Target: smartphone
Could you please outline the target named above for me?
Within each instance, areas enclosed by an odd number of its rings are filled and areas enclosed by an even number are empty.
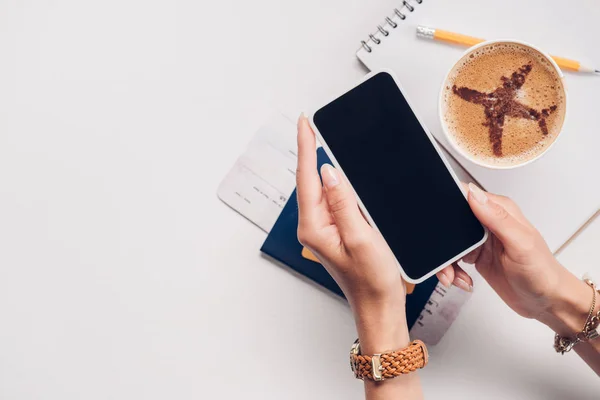
[[[369,74],[362,82],[308,116],[312,127],[335,167],[348,179],[358,199],[358,203],[369,224],[381,233],[397,259],[401,274],[406,281],[415,284],[423,281],[484,243],[487,238],[487,231],[471,211],[461,184],[431,135],[415,113],[392,71],[383,70]]]

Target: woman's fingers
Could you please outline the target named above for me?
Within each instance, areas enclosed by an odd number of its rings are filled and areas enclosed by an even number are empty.
[[[310,219],[312,214],[314,214],[314,210],[321,200],[322,192],[322,188],[317,169],[316,142],[314,133],[309,125],[306,117],[302,114],[298,120],[298,134],[297,138],[298,144],[298,162],[296,174],[297,188],[297,198],[299,206],[299,221]]]
[[[472,291],[473,281],[471,277],[459,266],[457,262],[453,263],[453,264],[446,267],[442,270],[436,274],[439,280],[445,287],[449,287],[453,285],[465,291],[470,292]]]
[[[453,265],[449,265],[443,269],[436,274],[436,275],[438,279],[442,284],[443,285],[448,288],[452,285],[452,281],[454,280],[454,267]]]
[[[488,196],[496,203],[500,205],[505,208],[508,213],[510,214],[522,224],[525,225],[531,226],[530,222],[526,219],[519,207],[510,198],[503,196],[486,192],[487,196]]]
[[[458,263],[454,263],[454,276],[453,285],[467,292],[471,292],[473,287],[473,281],[469,274],[460,267]]]
[[[486,192],[486,195],[494,201],[502,206],[514,217],[520,222],[527,225],[530,225],[529,221],[525,217],[520,209],[517,204],[513,202],[510,198],[503,196],[491,193]],[[470,188],[470,184],[461,181],[461,186],[464,192],[468,195]]]
[[[359,209],[355,195],[349,184],[339,172],[329,164],[325,164],[321,169],[321,175],[329,209],[337,227],[343,242],[347,245],[359,242],[368,235],[370,227],[363,217]]]
[[[490,196],[472,183],[469,186],[468,202],[472,210],[481,223],[484,225],[507,247],[519,248],[530,240],[531,236],[529,227],[523,224],[502,205],[498,203]]]

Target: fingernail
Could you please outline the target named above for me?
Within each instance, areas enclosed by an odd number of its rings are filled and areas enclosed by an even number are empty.
[[[338,185],[339,183],[337,172],[332,166],[328,164],[324,164],[321,170],[321,172],[323,183],[328,189],[332,188]]]
[[[483,205],[487,204],[488,198],[484,191],[482,190],[474,184],[473,183],[469,183],[469,190],[475,200],[479,203]]]
[[[467,292],[472,292],[473,287],[464,280],[459,277],[455,277],[455,279],[453,283],[455,286]]]
[[[447,288],[449,288],[451,286],[451,282],[449,278],[446,274],[445,272],[442,272],[439,277],[439,279],[443,286],[444,286]]]
[[[300,125],[306,118],[305,114],[303,113],[305,112],[301,112],[300,116],[298,118],[297,124]]]

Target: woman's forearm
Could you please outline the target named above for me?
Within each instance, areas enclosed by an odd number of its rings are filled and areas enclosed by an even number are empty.
[[[562,336],[573,337],[576,333],[581,332],[588,316],[593,296],[592,289],[584,282],[576,277],[565,269],[561,281],[560,289],[552,300],[550,309],[545,314],[540,316],[538,319],[549,327],[555,332]],[[573,349],[600,377],[600,338],[586,342],[582,342],[576,345]],[[597,294],[596,306],[594,310],[594,314],[600,310],[600,295]]]
[[[357,306],[356,324],[362,353],[370,355],[405,348],[410,342],[403,302],[390,302],[390,306],[378,306],[368,310],[360,310],[361,306]],[[423,398],[419,376],[416,371],[409,374],[378,382],[368,380],[364,381],[366,400],[395,399],[418,400]]]
[[[419,400],[423,398],[419,376],[416,372],[406,375],[397,377],[393,379],[381,382],[365,381],[365,394],[366,400],[379,400],[400,399]]]
[[[386,400],[393,399],[422,400],[423,396],[419,377],[416,371],[409,374],[378,382],[365,379],[364,383],[366,400]],[[372,354],[384,352],[390,350],[400,349],[405,347],[409,344],[410,340],[408,331],[404,324],[404,328],[397,329],[394,338],[390,334],[385,340],[388,345],[378,344],[384,342],[377,338],[370,340],[365,340],[361,339],[361,347],[364,354]],[[363,342],[366,346],[362,346]]]
[[[361,355],[366,356],[405,348],[409,343],[405,312],[406,290],[399,271],[396,258],[381,234],[369,225],[360,211],[354,191],[343,175],[329,164],[322,165],[320,178],[317,169],[316,138],[306,117],[302,114],[298,121],[298,166],[297,170],[298,236],[299,242],[312,251],[341,288],[353,311],[360,342]],[[368,400],[400,398],[408,400],[422,398],[418,379],[413,371],[410,375],[393,378],[380,382],[364,382]]]

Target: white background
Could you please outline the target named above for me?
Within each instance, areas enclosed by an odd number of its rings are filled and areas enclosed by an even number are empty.
[[[390,0],[225,1],[109,0],[98,2],[67,0],[7,0],[0,2],[0,320],[0,399],[254,399],[361,399],[362,387],[348,371],[347,352],[356,334],[347,305],[258,255],[265,234],[222,204],[215,195],[216,188],[258,126],[277,109],[303,111],[351,85],[365,73],[354,56],[359,42],[398,3]],[[536,323],[519,318],[504,306],[485,284],[477,284],[473,298],[441,343],[431,350],[431,363],[421,374],[427,398],[518,399],[597,399],[597,377],[573,354],[558,356],[552,350],[552,333]],[[593,222],[559,257],[576,272],[598,271],[599,221]]]

